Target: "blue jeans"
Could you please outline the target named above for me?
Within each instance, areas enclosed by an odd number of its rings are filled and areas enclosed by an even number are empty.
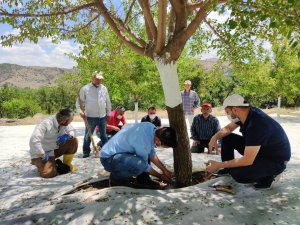
[[[133,176],[137,176],[144,172],[147,166],[147,162],[146,162],[140,157],[130,153],[118,153],[108,158],[100,158],[100,160],[105,170],[111,172],[111,177],[116,180],[125,180]]]
[[[93,133],[95,129],[96,126],[98,126],[101,140],[103,144],[103,145],[108,141],[106,133],[106,117],[98,118],[91,117],[87,117],[87,120],[89,124],[91,129],[91,133]],[[90,154],[91,150],[90,148],[91,140],[88,134],[87,127],[85,130],[85,134],[83,146],[83,155],[87,156]]]
[[[228,171],[234,180],[240,183],[252,183],[257,182],[262,179],[266,177],[277,175],[281,173],[285,170],[286,166],[284,160],[276,159],[256,158],[252,165],[248,166],[231,168],[228,168]],[[236,150],[242,155],[244,155],[245,141],[244,137],[236,134],[231,134],[227,136],[222,138],[221,147],[221,155],[222,161],[228,161],[234,159],[234,150]]]

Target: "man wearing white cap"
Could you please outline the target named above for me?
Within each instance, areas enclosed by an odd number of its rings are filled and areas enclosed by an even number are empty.
[[[212,173],[218,170],[219,174],[229,173],[238,183],[254,183],[254,187],[258,189],[263,188],[271,188],[274,183],[279,179],[281,173],[285,170],[287,162],[290,160],[291,154],[290,144],[287,136],[280,124],[256,107],[252,107],[245,101],[243,97],[237,94],[233,94],[224,100],[223,105],[228,118],[232,122],[226,126],[213,136],[209,144],[210,151],[217,147],[217,140],[222,138],[221,147],[221,154],[222,162],[218,162],[213,160],[209,160],[207,168],[208,172]],[[239,126],[242,136],[231,133]],[[234,150],[236,150],[243,156],[239,158],[234,158]]]
[[[191,90],[191,86],[192,84],[190,80],[186,80],[184,83],[185,87],[185,91],[184,89],[181,93],[183,109],[185,116],[187,125],[187,129],[190,137],[190,129],[193,121],[195,109],[199,107],[200,105],[200,99],[198,95],[195,91]]]
[[[100,134],[101,141],[103,145],[107,142],[106,127],[106,120],[108,119],[111,112],[111,104],[110,99],[107,88],[102,84],[104,78],[101,72],[95,71],[92,76],[92,82],[88,84],[81,88],[80,93],[80,98],[84,106],[85,110],[83,112],[80,108],[78,100],[76,102],[76,106],[77,110],[82,118],[86,117],[91,129],[92,134],[96,126],[98,126],[98,131]],[[90,146],[91,141],[86,128],[83,146],[83,158],[89,157],[91,151]]]

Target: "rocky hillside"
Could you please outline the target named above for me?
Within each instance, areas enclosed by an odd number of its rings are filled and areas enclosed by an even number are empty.
[[[0,64],[0,87],[7,83],[8,85],[13,86],[25,88],[25,87],[32,88],[36,88],[47,85],[53,85],[58,78],[67,72],[74,72],[74,70],[58,68],[44,67],[27,66],[23,66],[12,64],[2,63],[4,64]]]

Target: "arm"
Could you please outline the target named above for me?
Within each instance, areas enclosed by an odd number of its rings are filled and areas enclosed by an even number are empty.
[[[197,136],[196,121],[196,117],[194,117],[190,130],[191,132],[191,139],[196,140],[198,139]]]
[[[106,89],[106,114],[109,118],[110,117],[111,109],[111,103],[109,95],[107,88]]]
[[[84,90],[84,87],[80,89],[79,95],[82,105],[82,107],[84,107],[86,98]],[[85,116],[85,112],[81,109],[80,104],[78,98],[76,100],[76,106],[75,104],[77,112],[78,112],[83,119]]]
[[[198,108],[200,105],[200,99],[197,93],[195,91],[195,99],[194,104],[194,108]]]
[[[30,145],[31,150],[35,151],[42,159],[45,155],[45,152],[42,146],[42,144],[41,142],[43,139],[47,129],[45,124],[39,124],[35,129],[30,139],[29,145]]]
[[[161,179],[166,182],[169,183],[171,182],[172,173],[166,168],[158,158],[157,155],[155,155],[149,158],[149,160],[157,166],[163,173],[164,174],[161,174],[156,171],[151,167],[150,171],[148,172],[152,175],[160,179]]]
[[[221,139],[221,138],[226,136],[232,133],[238,126],[238,125],[234,123],[231,123],[229,124],[217,132],[211,139],[209,143],[209,149],[208,149],[210,153],[213,149],[217,149],[218,145],[217,147],[217,140]]]
[[[229,161],[219,162],[213,160],[209,160],[208,162],[209,164],[206,169],[206,171],[212,173],[219,169],[224,168],[230,168],[247,166],[252,165],[259,151],[261,146],[246,146],[245,148],[244,155],[243,157],[235,159]]]

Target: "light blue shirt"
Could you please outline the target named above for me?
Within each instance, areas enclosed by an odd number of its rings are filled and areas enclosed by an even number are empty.
[[[122,129],[115,135],[105,144],[101,150],[101,158],[108,158],[116,154],[121,153],[131,153],[136,155],[140,157],[148,164],[145,172],[149,172],[151,167],[151,166],[148,162],[149,157],[152,157],[156,155],[154,148],[155,147],[154,142],[154,137],[156,128],[153,124],[148,122],[143,122],[145,123],[131,124]]]

